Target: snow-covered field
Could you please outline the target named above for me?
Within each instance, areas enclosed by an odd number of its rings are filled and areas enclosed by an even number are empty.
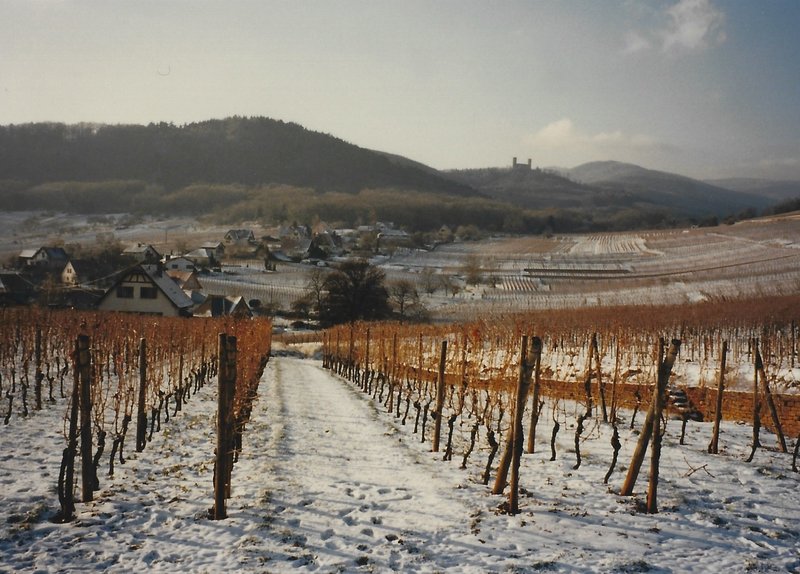
[[[388,281],[406,279],[418,285],[422,303],[436,319],[463,321],[482,314],[606,305],[686,304],[711,300],[795,294],[800,277],[800,215],[791,214],[708,228],[545,236],[495,237],[481,241],[448,243],[430,251],[402,249],[393,254],[375,257],[372,261],[386,272]],[[203,223],[189,218],[131,218],[122,214],[106,217],[29,212],[0,212],[0,259],[9,263],[22,249],[64,244],[92,245],[99,237],[115,237],[124,243],[137,242],[151,243],[162,253],[180,253],[211,240],[220,241],[228,228]],[[210,293],[243,296],[289,311],[292,303],[307,294],[308,275],[315,266],[304,264],[277,263],[277,272],[264,272],[262,260],[254,259],[250,268],[240,265],[226,267],[224,274],[203,275],[199,280]],[[477,285],[466,284],[465,265],[470,257],[481,264],[483,282]],[[254,231],[257,237],[278,232],[253,221],[239,224]],[[434,293],[425,293],[425,282],[435,287]],[[433,273],[433,280],[421,272]]]
[[[126,464],[117,466],[113,479],[102,475],[94,503],[77,503],[77,519],[68,525],[49,522],[59,507],[55,490],[63,441],[63,410],[60,406],[15,419],[0,430],[0,572],[439,572],[511,573],[534,572],[800,572],[800,475],[791,471],[791,456],[773,451],[774,437],[761,435],[763,445],[750,465],[743,460],[749,452],[750,428],[723,423],[719,456],[705,454],[711,430],[708,423],[690,424],[685,446],[677,445],[678,424],[670,420],[665,437],[659,491],[661,514],[649,515],[637,510],[645,490],[646,467],[632,499],[616,495],[637,436],[624,425],[620,427],[623,445],[618,467],[608,486],[602,483],[610,461],[609,428],[592,422],[583,435],[583,465],[574,471],[574,428],[561,427],[557,461],[549,461],[550,420],[543,416],[535,454],[523,456],[521,514],[511,517],[495,511],[503,500],[478,481],[487,457],[484,432],[464,471],[460,469],[461,449],[446,463],[406,427],[350,384],[322,370],[318,361],[275,356],[264,373],[239,463],[235,467],[227,521],[210,521],[206,514],[212,503],[215,385],[207,385],[154,439],[140,455],[128,450]]]

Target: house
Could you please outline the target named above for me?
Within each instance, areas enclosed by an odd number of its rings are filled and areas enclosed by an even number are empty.
[[[225,246],[222,242],[214,241],[203,243],[200,247],[201,249],[205,249],[212,252],[216,260],[219,261],[225,256]]]
[[[248,246],[256,244],[256,240],[253,231],[249,229],[231,229],[224,235],[224,244],[232,246]]]
[[[98,305],[98,310],[161,315],[166,316],[191,316],[192,301],[172,278],[168,275],[160,264],[137,264],[124,272],[118,280],[105,294],[101,299]]]
[[[139,263],[149,263],[154,264],[161,260],[161,256],[158,252],[152,245],[140,243],[136,243],[127,247],[123,252],[123,255]]]
[[[60,282],[67,287],[86,286],[91,285],[92,289],[100,288],[102,292],[107,287],[115,281],[119,273],[110,262],[106,261],[75,259],[69,259],[60,272]]]
[[[87,261],[81,260],[68,260],[61,273],[61,281],[64,285],[75,286],[90,281],[91,277],[91,266]]]
[[[194,316],[199,317],[217,317],[221,316],[248,317],[248,318],[253,316],[252,310],[246,301],[243,296],[233,296],[209,295],[203,303],[199,305],[195,311]]]
[[[184,256],[172,257],[167,256],[163,261],[164,267],[169,271],[194,271],[196,267],[194,262],[190,259]]]
[[[39,247],[41,248],[23,250],[18,257],[18,263],[20,267],[35,267],[53,269],[61,269],[65,265],[69,258],[63,248],[59,247]]]
[[[213,252],[208,249],[199,248],[184,254],[183,257],[193,262],[195,267],[210,267],[216,265],[217,261],[214,256]]]
[[[176,282],[183,291],[193,291],[202,289],[196,272],[192,270],[186,271],[180,270],[166,269],[165,273]]]

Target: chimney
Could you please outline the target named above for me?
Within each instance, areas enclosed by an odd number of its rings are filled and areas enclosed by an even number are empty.
[[[517,157],[513,157],[512,163],[512,167],[516,167],[517,165]]]
[[[531,169],[532,165],[532,161],[531,158],[528,158],[527,163],[529,169]]]

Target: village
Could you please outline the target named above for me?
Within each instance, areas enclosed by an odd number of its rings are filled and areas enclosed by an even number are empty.
[[[275,274],[279,265],[286,270],[300,266],[309,269],[319,268],[354,257],[372,257],[410,246],[411,236],[391,224],[379,222],[354,229],[332,229],[322,222],[314,226],[293,224],[273,228],[273,233],[257,236],[252,228],[235,228],[227,230],[222,237],[190,245],[191,235],[179,237],[171,243],[121,242],[109,232],[101,232],[89,248],[79,245],[79,256],[75,256],[68,243],[30,247],[6,258],[6,264],[0,270],[0,306],[38,304],[53,308],[91,309],[169,316],[215,317],[225,315],[248,317],[261,314],[273,314],[282,308],[288,310],[291,300],[269,305],[251,292],[249,298],[242,294],[249,280],[236,281],[237,276],[252,276]],[[286,274],[295,277],[292,298],[302,299],[306,291],[302,272]],[[449,229],[442,231],[442,238],[453,237]]]
[[[314,327],[313,302],[328,271],[349,260],[364,259],[381,270],[391,293],[396,286],[395,313],[400,320],[456,321],[482,314],[514,313],[527,310],[622,305],[683,304],[722,299],[784,295],[796,292],[800,238],[797,216],[790,214],[720,227],[591,234],[567,234],[548,236],[481,235],[468,228],[441,228],[422,236],[405,232],[389,222],[375,222],[350,229],[335,228],[321,221],[275,225],[246,222],[233,229],[190,218],[158,218],[130,221],[122,215],[97,218],[42,213],[6,214],[0,222],[0,306],[36,304],[51,308],[98,309],[180,316],[269,315],[279,328],[297,322]]]

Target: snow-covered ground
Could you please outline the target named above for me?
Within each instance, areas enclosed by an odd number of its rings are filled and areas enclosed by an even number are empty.
[[[495,511],[503,500],[478,481],[487,457],[484,434],[465,471],[460,469],[461,449],[446,463],[405,426],[348,383],[322,370],[318,361],[275,356],[264,373],[240,461],[235,467],[227,521],[210,521],[206,514],[212,503],[215,385],[206,385],[140,454],[126,451],[127,463],[116,466],[114,478],[106,477],[107,460],[101,464],[101,487],[92,503],[77,503],[77,520],[65,525],[48,521],[59,507],[55,490],[63,441],[63,405],[14,419],[0,430],[0,572],[439,572],[800,572],[800,475],[791,472],[791,457],[771,450],[775,437],[761,435],[763,445],[750,465],[743,461],[749,451],[750,428],[723,423],[720,456],[706,455],[710,424],[690,424],[685,446],[677,445],[678,424],[669,422],[663,453],[659,491],[661,514],[649,515],[637,510],[646,486],[646,463],[634,498],[616,496],[637,436],[624,425],[619,465],[608,486],[602,483],[610,461],[609,428],[588,423],[582,446],[583,466],[574,471],[574,429],[564,425],[558,437],[558,459],[550,462],[549,442],[551,422],[543,415],[535,453],[523,456],[521,514],[511,517]]]

